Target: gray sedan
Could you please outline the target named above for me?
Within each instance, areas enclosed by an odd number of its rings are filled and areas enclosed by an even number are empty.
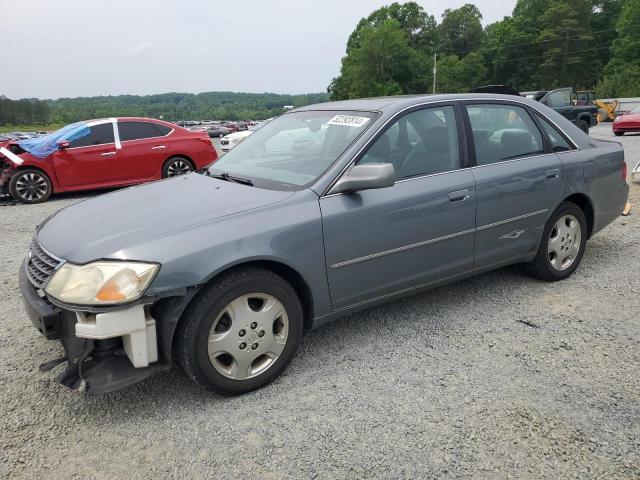
[[[565,279],[578,268],[588,239],[620,215],[628,197],[624,153],[619,143],[595,141],[551,109],[536,102],[509,96],[479,94],[367,99],[316,105],[294,110],[270,122],[205,171],[106,194],[64,209],[40,225],[20,273],[20,284],[28,316],[45,338],[62,340],[66,356],[48,364],[69,363],[59,380],[71,388],[97,393],[114,390],[180,364],[189,377],[205,388],[234,395],[264,386],[279,376],[295,355],[304,331],[361,309],[499,267],[519,263],[544,282]]]

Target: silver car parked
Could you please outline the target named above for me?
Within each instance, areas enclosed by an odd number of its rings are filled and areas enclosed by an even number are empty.
[[[580,263],[588,239],[620,215],[628,197],[623,149],[616,143],[595,141],[554,111],[534,101],[508,96],[478,94],[367,99],[323,104],[293,110],[266,125],[205,171],[106,194],[61,210],[38,228],[31,250],[20,271],[20,284],[29,318],[45,337],[62,340],[66,355],[48,366],[67,360],[68,368],[58,379],[67,386],[91,392],[106,392],[136,382],[179,362],[189,377],[205,388],[233,395],[262,387],[281,374],[294,357],[304,332],[356,310],[509,264],[523,263],[534,276],[546,281],[562,280],[572,274]]]

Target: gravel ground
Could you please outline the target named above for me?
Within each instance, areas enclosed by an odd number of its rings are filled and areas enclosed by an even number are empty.
[[[590,241],[580,269],[568,280],[554,285],[532,280],[514,266],[353,315],[308,334],[291,368],[271,386],[239,398],[222,398],[197,389],[176,369],[116,393],[95,397],[78,395],[55,383],[54,372],[40,373],[37,365],[60,355],[63,350],[54,342],[46,342],[31,326],[21,306],[16,274],[36,225],[53,212],[85,196],[59,196],[41,206],[0,206],[0,271],[0,319],[4,332],[0,337],[0,476],[23,478],[149,478],[167,477],[252,478],[592,478],[597,479],[640,478],[640,346],[638,285],[640,280],[640,185],[632,185],[631,200],[638,210],[614,223]],[[640,136],[620,138],[625,145],[630,168],[640,161]],[[594,138],[612,138],[609,125],[593,129]]]

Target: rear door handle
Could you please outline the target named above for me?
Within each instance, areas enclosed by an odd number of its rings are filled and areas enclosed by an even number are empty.
[[[158,145],[153,147],[152,146],[152,150],[160,150],[168,148],[164,145]]]
[[[449,193],[449,201],[452,203],[465,201],[470,198],[469,191],[470,190],[465,189],[463,190],[456,191]]]
[[[560,176],[560,169],[552,169],[546,171],[546,179],[549,180],[554,180],[559,178]]]
[[[100,155],[104,157],[113,156],[117,154],[118,153],[114,152],[105,152],[107,153],[103,153]]]

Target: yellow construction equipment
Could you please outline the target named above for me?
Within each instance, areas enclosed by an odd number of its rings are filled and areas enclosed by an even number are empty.
[[[576,105],[595,105],[598,109],[598,123],[615,120],[616,116],[616,111],[618,107],[619,103],[617,100],[609,101],[605,101],[601,99],[596,99],[594,91],[578,91],[576,95]]]
[[[616,116],[616,111],[618,107],[619,103],[617,100],[606,102],[597,98],[594,103],[598,108],[598,122],[601,123],[607,121],[611,121],[615,120]]]

